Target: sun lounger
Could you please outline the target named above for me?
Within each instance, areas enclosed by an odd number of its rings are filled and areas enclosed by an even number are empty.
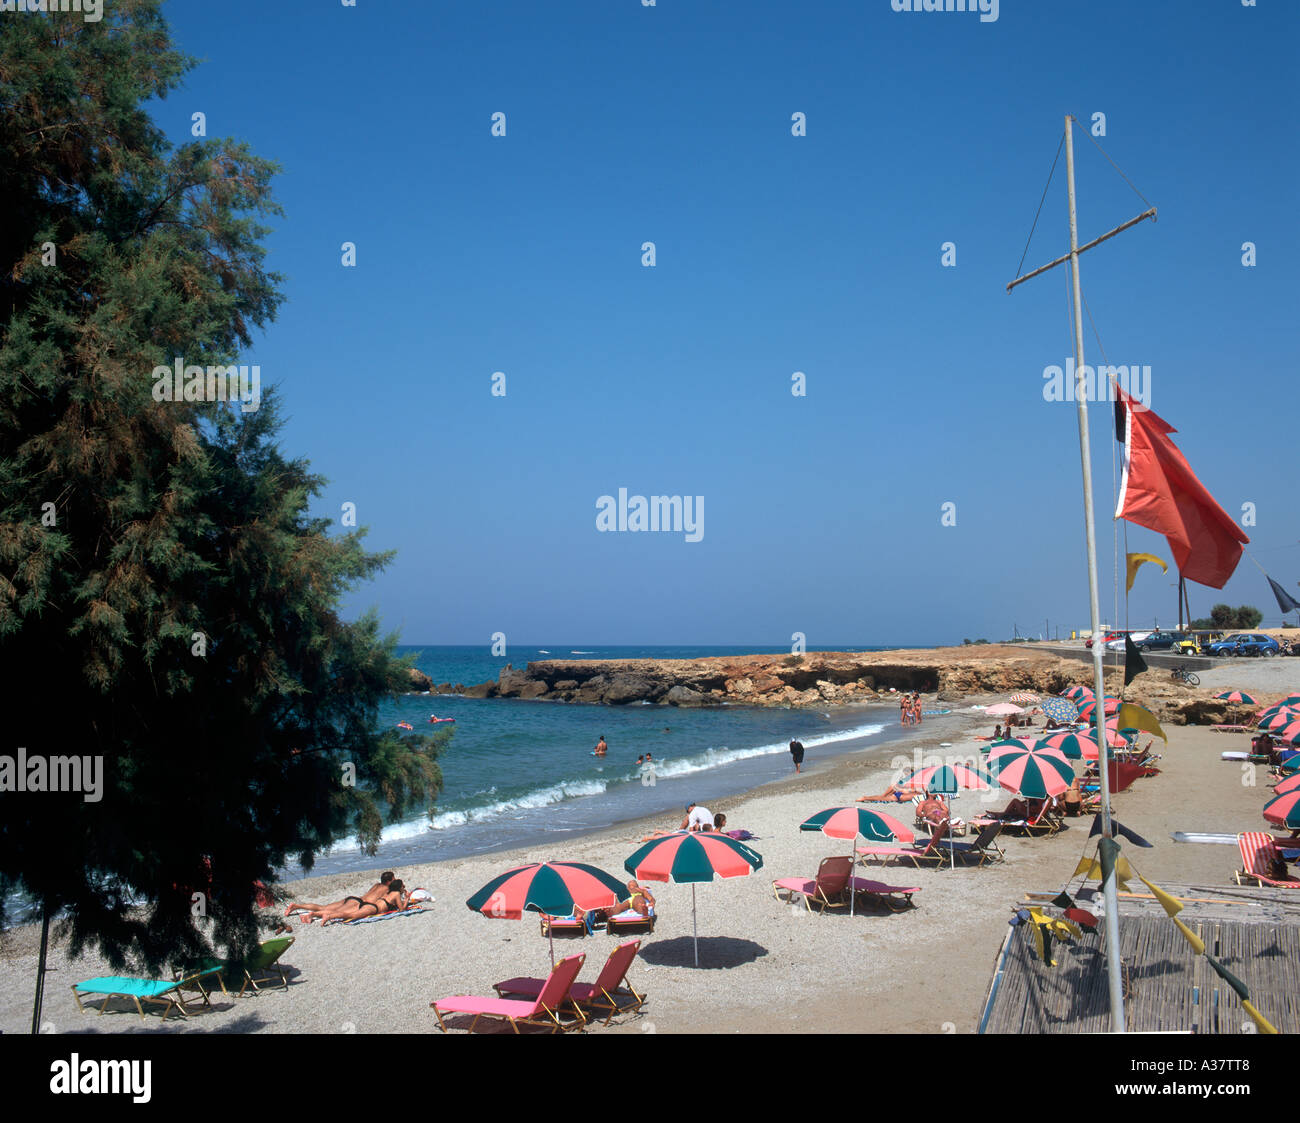
[[[655,911],[652,907],[647,915],[643,915],[632,909],[625,910],[608,918],[605,927],[608,935],[613,935],[639,933],[653,933],[656,919]]]
[[[258,983],[265,984],[278,977],[280,984],[287,990],[287,968],[279,963],[279,959],[295,941],[295,937],[289,936],[263,942],[257,952],[244,962],[228,962],[224,965],[227,976],[242,978],[238,996],[242,996],[250,986],[255,993],[263,989]]]
[[[1005,825],[1000,821],[994,820],[983,824],[978,835],[971,842],[955,842],[947,839],[942,844],[945,850],[979,866],[1005,860],[1005,854],[995,840]]]
[[[163,1020],[175,1007],[183,1017],[189,1016],[181,992],[182,988],[198,990],[204,1005],[211,1006],[203,980],[218,974],[222,969],[220,964],[188,973],[179,978],[170,980],[150,979],[116,976],[94,978],[71,986],[79,1010],[84,1011],[82,996],[102,996],[103,1000],[98,1012],[102,1015],[113,997],[132,998],[139,1016],[144,1017],[142,1002],[163,1006]]]
[[[470,996],[453,996],[430,1003],[444,1033],[448,1030],[442,1015],[454,1013],[473,1014],[474,1018],[468,1030],[472,1033],[483,1016],[506,1019],[517,1035],[520,1025],[542,1025],[561,1033],[565,1028],[558,1015],[563,1006],[570,1001],[570,990],[585,958],[582,954],[564,958],[553,970],[535,1000],[523,1000]],[[585,1017],[575,1005],[579,1025],[585,1024]]]
[[[541,935],[546,936],[571,937],[583,938],[589,933],[586,923],[572,915],[562,917],[550,916],[546,914],[541,914]]]
[[[774,896],[779,899],[782,891],[786,892],[788,901],[792,903],[796,894],[801,895],[807,909],[811,911],[813,902],[817,903],[819,911],[824,911],[826,907],[847,904],[846,894],[853,866],[853,858],[846,856],[833,856],[821,860],[815,879],[789,878],[776,880],[772,883]]]
[[[644,1003],[645,997],[637,993],[626,978],[627,972],[639,949],[640,941],[628,941],[615,948],[593,984],[575,982],[570,986],[569,997],[574,1004],[591,1009],[609,1012],[604,1024],[609,1025],[615,1015],[624,1010],[635,1011]],[[534,978],[514,978],[494,985],[500,998],[510,994],[534,999],[540,996],[547,981]],[[621,1005],[621,1000],[632,999],[627,1006]]]
[[[879,859],[884,865],[891,859],[899,860],[906,859],[918,866],[924,861],[942,862],[946,856],[940,844],[947,835],[948,824],[945,820],[939,824],[928,839],[918,839],[916,843],[909,846],[893,847],[873,846],[857,848],[857,853],[865,859]],[[920,845],[924,840],[925,846]]]
[[[1059,829],[1059,825],[1049,813],[1049,802],[1044,802],[1037,815],[1030,819],[1001,820],[1003,830],[1010,832],[1023,833],[1032,837],[1055,834]],[[1083,805],[1086,811],[1089,800],[1085,799]]]
[[[1275,879],[1269,876],[1269,860],[1276,852],[1275,840],[1263,832],[1245,832],[1237,836],[1244,869],[1233,873],[1237,884],[1246,884],[1252,881],[1262,886],[1292,889],[1300,889],[1300,878]]]
[[[877,904],[891,911],[899,911],[916,907],[911,897],[914,893],[920,891],[920,887],[895,886],[877,881],[855,877],[851,877],[848,882],[848,889],[855,894],[867,897],[870,903]]]

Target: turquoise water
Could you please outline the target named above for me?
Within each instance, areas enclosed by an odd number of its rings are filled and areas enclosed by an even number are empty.
[[[898,724],[895,706],[858,706],[823,712],[734,706],[687,709],[656,705],[607,706],[510,699],[473,699],[444,695],[411,695],[383,705],[379,720],[389,726],[403,720],[426,730],[430,715],[456,718],[451,744],[440,762],[446,784],[431,820],[423,816],[387,826],[379,856],[369,858],[342,844],[320,860],[313,873],[455,857],[508,847],[555,845],[569,835],[660,812],[672,820],[692,798],[703,803],[791,773],[788,741],[797,738],[809,749],[806,769],[863,738],[884,740]],[[557,645],[549,648],[512,646],[504,657],[492,657],[487,647],[403,647],[435,682],[470,685],[496,678],[508,662],[516,668],[543,659],[688,658],[755,653],[755,647],[608,647]],[[657,765],[653,778],[641,776],[636,757],[651,752]],[[603,734],[609,747],[606,757],[595,758],[591,750]],[[827,650],[888,650],[882,647],[839,647]]]

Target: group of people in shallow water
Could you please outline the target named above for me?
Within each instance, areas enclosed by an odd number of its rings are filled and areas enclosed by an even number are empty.
[[[405,910],[412,902],[412,891],[407,890],[402,880],[396,878],[393,871],[384,871],[379,881],[360,896],[348,896],[339,901],[324,904],[293,902],[285,909],[285,916],[299,915],[303,924],[309,924],[316,920],[323,922],[333,920],[354,920]]]
[[[911,724],[919,725],[922,721],[922,703],[920,694],[916,692],[906,693],[900,694],[900,723],[905,726]]]

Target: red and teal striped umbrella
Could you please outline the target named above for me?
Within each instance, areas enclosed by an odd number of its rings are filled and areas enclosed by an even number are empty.
[[[1300,791],[1293,790],[1273,798],[1263,807],[1263,817],[1270,822],[1286,828],[1300,828]]]
[[[1273,738],[1284,743],[1294,745],[1300,742],[1300,720],[1295,720],[1284,726],[1271,732]]]
[[[1259,728],[1267,730],[1278,729],[1300,719],[1300,708],[1285,706],[1280,704],[1266,710],[1260,715]]]
[[[1055,734],[1037,743],[1058,750],[1068,759],[1073,760],[1083,759],[1088,760],[1098,760],[1100,755],[1097,743],[1094,738],[1082,733]]]
[[[995,772],[1002,787],[1029,797],[1043,799],[1063,793],[1075,779],[1072,765],[1060,750],[1043,744],[1028,746],[1020,743],[994,746],[990,753],[989,768]]]
[[[984,769],[964,763],[927,766],[913,773],[902,781],[898,786],[931,793],[954,794],[960,790],[990,790],[997,785],[996,778]]]
[[[763,859],[756,851],[727,835],[704,832],[677,831],[646,843],[625,861],[625,869],[636,878],[652,881],[691,883],[695,963],[698,967],[698,933],[696,925],[695,884],[721,878],[745,876],[763,866]]]
[[[1095,697],[1094,691],[1086,686],[1078,684],[1075,684],[1063,691],[1061,696],[1077,702],[1089,701]]]
[[[1104,702],[1105,713],[1109,715],[1117,713],[1123,703],[1121,698],[1106,695]],[[1091,699],[1079,707],[1079,718],[1086,721],[1091,721],[1095,710],[1095,699]]]
[[[549,915],[563,916],[573,912],[575,905],[586,910],[611,906],[621,899],[626,890],[624,883],[595,867],[581,863],[543,862],[516,867],[493,879],[466,901],[466,905],[472,910],[497,919],[521,919],[523,911],[535,911]]]
[[[1281,700],[1277,705],[1300,707],[1300,694],[1292,694]]]
[[[880,842],[898,841],[907,844],[915,841],[915,834],[900,821],[884,812],[856,805],[829,808],[817,813],[800,824],[800,831],[819,831],[829,837],[855,841],[859,835],[869,840]],[[851,916],[855,910],[856,898],[851,896]],[[850,850],[850,861],[855,856]]]
[[[1274,787],[1274,796],[1283,795],[1295,791],[1300,791],[1300,774],[1296,774],[1285,779]]]
[[[915,836],[903,823],[888,814],[860,806],[830,808],[820,812],[801,823],[799,829],[803,831],[820,831],[829,837],[855,840],[860,835],[869,840],[883,842],[898,841],[906,844],[914,841]]]
[[[621,900],[626,892],[625,884],[596,867],[581,863],[543,862],[513,868],[493,879],[467,900],[466,904],[472,910],[494,919],[521,919],[524,911],[533,911],[551,916],[567,916],[574,912],[575,906],[586,910],[609,907]],[[554,964],[553,935],[550,940],[551,959]]]
[[[1221,694],[1215,695],[1216,699],[1234,703],[1239,703],[1251,705],[1257,704],[1255,699],[1250,695],[1237,690],[1220,693]]]

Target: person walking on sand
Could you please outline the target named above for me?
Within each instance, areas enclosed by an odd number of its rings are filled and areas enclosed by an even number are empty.
[[[792,740],[789,745],[789,750],[792,756],[796,773],[800,773],[805,753],[805,749],[801,742],[797,740]]]

